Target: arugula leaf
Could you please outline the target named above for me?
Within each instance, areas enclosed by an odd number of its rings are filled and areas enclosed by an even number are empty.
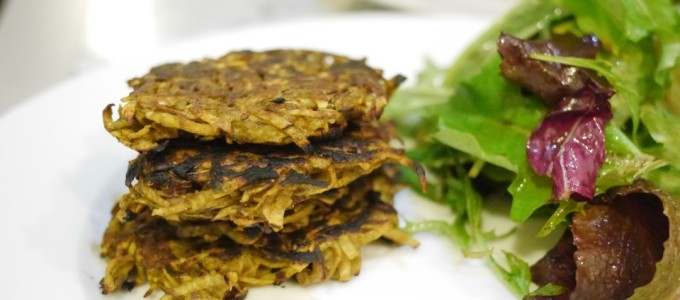
[[[492,129],[483,125],[481,120],[472,120],[472,118],[468,118],[469,122],[467,128],[471,128],[475,125],[477,129],[488,131],[486,132],[490,134],[483,135],[490,138],[485,140],[480,140],[478,135],[473,134],[452,128],[444,128],[439,130],[434,136],[440,142],[453,148],[475,156],[480,159],[515,172],[517,168],[516,163],[519,160],[512,160],[506,156],[496,153],[503,153],[503,150],[516,150],[515,145],[498,145],[493,142],[492,135]],[[508,146],[504,148],[498,148],[485,150],[480,142],[484,145],[501,146]],[[463,125],[461,122],[459,125]]]
[[[500,167],[516,172],[519,165],[527,159],[524,147],[532,128],[536,125],[544,113],[545,109],[535,98],[522,95],[520,88],[509,82],[499,75],[498,68],[501,58],[497,55],[484,65],[480,72],[463,82],[450,99],[445,112],[440,115],[440,130],[433,135],[436,140],[453,148]],[[503,133],[503,139],[498,138],[499,133]]]
[[[552,183],[549,178],[536,175],[526,160],[520,167],[515,178],[512,182],[508,189],[513,198],[511,206],[510,215],[511,220],[520,223],[525,221],[532,215],[534,211],[550,202],[552,191]]]

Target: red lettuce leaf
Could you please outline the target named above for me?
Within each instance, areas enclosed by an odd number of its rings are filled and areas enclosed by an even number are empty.
[[[591,35],[580,38],[569,34],[553,36],[550,41],[530,41],[517,38],[501,32],[498,42],[498,50],[503,60],[500,67],[501,73],[507,79],[525,88],[540,97],[547,106],[552,107],[563,99],[580,90],[591,81],[591,75],[584,70],[566,65],[535,60],[531,58],[531,54],[546,54],[554,56],[567,56],[587,58],[594,58],[600,46],[599,40],[595,36]]]
[[[608,101],[613,92],[604,91],[595,85],[588,85],[570,97],[565,98],[559,103],[556,109],[545,117],[529,138],[527,145],[527,156],[532,167],[537,174],[551,176],[553,181],[553,198],[559,200],[573,198],[579,200],[589,200],[593,198],[595,191],[595,184],[598,172],[605,160],[605,125],[612,117],[610,105]]]
[[[586,205],[583,213],[573,214],[573,226],[548,254],[531,267],[532,280],[539,285],[554,283],[569,289],[567,293],[551,297],[535,297],[530,299],[587,299],[591,300],[606,299],[625,299],[633,295],[636,288],[649,284],[655,276],[657,265],[664,255],[664,242],[669,239],[670,221],[664,213],[664,206],[675,200],[667,198],[665,194],[659,193],[649,184],[643,181],[637,181],[631,185],[614,188],[599,196],[590,204]]]
[[[568,292],[555,296],[543,296],[525,297],[526,300],[568,300],[570,292],[574,290],[576,283],[575,272],[576,274],[576,264],[573,257],[576,248],[573,243],[573,237],[570,230],[567,230],[555,246],[540,260],[530,268],[532,276],[532,281],[538,285],[543,286],[551,283],[559,285],[567,289]]]

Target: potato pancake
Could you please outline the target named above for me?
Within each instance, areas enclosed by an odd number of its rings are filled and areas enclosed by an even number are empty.
[[[397,215],[391,204],[382,200],[392,198],[392,188],[376,181],[375,186],[383,186],[384,191],[379,192],[369,189],[362,194],[353,193],[336,202],[328,212],[315,215],[309,224],[287,233],[278,232],[265,234],[258,237],[258,242],[250,245],[239,244],[225,235],[207,239],[203,236],[182,235],[183,229],[159,217],[151,216],[148,210],[125,224],[113,217],[104,236],[101,253],[109,259],[105,277],[100,282],[105,295],[125,288],[130,289],[145,282],[150,284],[148,294],[159,289],[165,293],[164,299],[244,299],[249,287],[276,284],[292,279],[302,284],[310,284],[332,279],[346,281],[359,273],[361,266],[361,246],[385,236],[399,244],[413,244],[413,240],[399,230]]]
[[[388,126],[373,124],[348,129],[344,135],[335,139],[316,142],[310,150],[304,151],[294,146],[231,145],[217,141],[209,143],[190,140],[173,140],[164,145],[163,149],[142,154],[130,163],[126,181],[130,189],[130,195],[121,199],[119,218],[124,221],[129,211],[139,211],[139,205],[150,207],[155,215],[173,221],[212,220],[229,220],[242,227],[248,227],[265,222],[276,232],[283,227],[285,211],[297,204],[332,190],[344,187],[362,176],[367,175],[387,164],[399,164],[411,167],[422,176],[422,169],[399,150],[389,147]]]
[[[138,151],[149,151],[157,147],[162,140],[187,136],[203,140],[221,139],[229,143],[279,145],[293,144],[306,149],[310,144],[310,138],[339,135],[349,122],[368,122],[376,120],[381,114],[393,90],[403,81],[403,77],[397,76],[388,80],[383,78],[382,71],[367,66],[365,62],[327,53],[302,50],[273,50],[262,52],[243,51],[229,53],[217,59],[206,59],[185,64],[178,63],[161,65],[152,69],[144,76],[130,80],[128,84],[133,90],[118,109],[119,119],[113,120],[113,104],[106,107],[103,114],[106,129],[122,143]]]

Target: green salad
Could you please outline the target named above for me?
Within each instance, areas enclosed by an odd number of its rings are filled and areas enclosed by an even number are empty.
[[[663,0],[546,0],[527,0],[520,3],[469,46],[453,65],[443,68],[428,62],[411,86],[398,91],[384,115],[397,123],[409,156],[426,167],[430,188],[425,197],[449,206],[456,216],[451,222],[431,221],[406,224],[412,232],[435,231],[449,236],[467,257],[486,258],[517,296],[529,299],[680,299],[680,108],[680,9],[677,1]],[[561,239],[546,256],[531,266],[511,253],[495,253],[489,242],[505,237],[483,230],[482,210],[490,197],[510,202],[509,218],[519,224],[531,218],[544,220],[545,226],[535,233],[537,241],[551,234],[562,234]],[[404,179],[418,186],[417,176],[404,170]]]

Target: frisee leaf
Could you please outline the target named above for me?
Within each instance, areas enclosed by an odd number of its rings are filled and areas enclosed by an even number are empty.
[[[548,284],[542,286],[531,292],[526,295],[528,297],[533,297],[544,296],[542,297],[556,296],[560,295],[566,292],[567,290],[568,289],[560,285],[552,283],[548,283]]]
[[[504,256],[507,269],[497,262],[493,256],[488,256],[491,263],[492,270],[503,279],[503,281],[516,296],[522,297],[529,293],[531,281],[531,272],[527,263],[510,252],[503,251]]]
[[[568,221],[567,217],[572,213],[577,212],[582,212],[586,203],[587,202],[582,202],[570,200],[565,201],[561,201],[559,206],[538,232],[537,237],[544,237],[548,235],[556,229],[559,225]]]
[[[406,221],[404,229],[410,233],[414,234],[424,232],[434,232],[442,235],[450,239],[452,243],[460,247],[462,252],[465,253],[469,252],[471,240],[471,236],[464,230],[454,224],[443,221],[422,221],[418,222]]]
[[[607,157],[602,167],[599,172],[596,188],[596,194],[600,194],[608,189],[613,187],[632,183],[636,179],[644,177],[654,170],[664,166],[667,162],[657,159],[653,156],[642,152],[640,148],[623,132],[616,126],[608,126],[605,132],[605,142],[607,146]]]
[[[614,153],[610,153],[599,172],[596,188],[596,194],[599,194],[612,187],[630,184],[637,179],[645,177],[653,171],[667,165],[666,161],[656,159],[652,156],[635,157],[619,155]]]
[[[415,84],[408,88],[402,88],[394,95],[390,101],[391,105],[388,105],[383,113],[383,117],[392,119],[403,117],[416,113],[421,113],[432,107],[440,106],[446,103],[452,93],[451,89],[442,86],[442,82],[444,78],[445,70],[438,66],[432,61],[426,58],[424,61],[424,66],[420,72],[416,76]]]
[[[466,217],[471,229],[471,234],[478,246],[484,251],[488,251],[485,236],[482,230],[482,196],[473,188],[469,178],[462,167],[458,167],[457,170],[458,176],[463,184],[463,188],[466,207]]]

